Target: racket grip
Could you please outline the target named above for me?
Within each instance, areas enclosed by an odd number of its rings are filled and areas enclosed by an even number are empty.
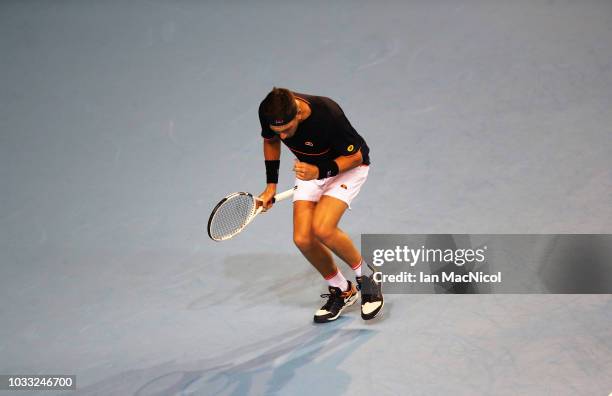
[[[293,196],[294,191],[293,187],[292,189],[290,189],[275,195],[272,199],[272,203],[274,203],[288,198],[292,196]]]

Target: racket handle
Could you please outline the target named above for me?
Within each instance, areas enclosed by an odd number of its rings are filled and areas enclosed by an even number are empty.
[[[275,195],[272,200],[273,203],[275,203],[283,200],[293,196],[294,191],[294,187],[290,189]]]

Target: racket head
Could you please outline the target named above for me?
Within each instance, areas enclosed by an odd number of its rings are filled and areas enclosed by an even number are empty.
[[[210,238],[215,241],[221,241],[229,239],[241,232],[258,212],[256,203],[256,199],[252,194],[245,192],[237,192],[229,195],[222,199],[215,207],[210,215],[207,227],[207,231]]]

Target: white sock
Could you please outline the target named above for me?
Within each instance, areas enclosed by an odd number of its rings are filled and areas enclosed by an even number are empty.
[[[364,264],[363,257],[358,264],[352,268],[354,272],[356,277],[358,277],[362,275],[362,264]]]
[[[339,270],[338,270],[336,274],[331,277],[327,278],[326,279],[326,280],[330,286],[340,288],[341,291],[346,291],[348,288],[348,283],[346,279]]]

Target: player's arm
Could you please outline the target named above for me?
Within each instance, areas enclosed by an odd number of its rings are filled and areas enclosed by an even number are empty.
[[[275,137],[263,140],[263,149],[266,168],[266,188],[258,197],[263,201],[264,209],[265,210],[269,209],[272,205],[272,199],[276,193],[278,178],[278,172],[280,164],[281,144],[280,139],[275,136]]]
[[[281,143],[279,137],[274,137],[269,139],[264,138],[263,141],[264,156],[265,160],[279,160],[281,151]]]
[[[297,161],[294,166],[294,170],[298,179],[303,180],[321,179],[326,177],[330,177],[354,168],[362,164],[363,160],[361,150],[359,150],[353,154],[340,156],[335,159],[316,165]]]
[[[362,154],[360,149],[352,155],[345,155],[337,157],[334,161],[335,161],[338,167],[338,173],[344,172],[354,168],[362,164],[363,160]]]

